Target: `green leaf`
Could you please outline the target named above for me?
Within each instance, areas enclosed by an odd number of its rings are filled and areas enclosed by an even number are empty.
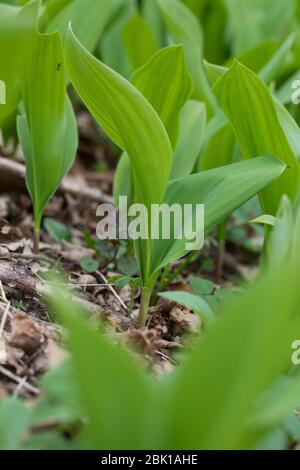
[[[11,116],[15,112],[20,99],[20,75],[27,63],[32,51],[32,44],[30,39],[35,30],[36,26],[39,1],[32,1],[23,8],[0,4],[0,47],[3,52],[1,56],[0,67],[0,78],[3,84],[3,101],[0,106],[0,121],[1,127]]]
[[[89,273],[91,273],[95,272],[99,269],[100,263],[96,260],[91,257],[92,256],[87,256],[83,258],[82,258],[80,262],[80,267],[85,271]]]
[[[271,83],[271,81],[277,79],[278,75],[281,71],[287,56],[289,52],[295,41],[296,35],[295,33],[292,33],[283,43],[269,61],[259,73],[260,77],[267,83]]]
[[[204,204],[205,212],[205,222],[204,229],[206,234],[223,221],[236,209],[242,205],[254,195],[281,175],[287,167],[273,157],[261,157],[253,160],[240,162],[171,181],[169,184],[164,202],[171,206],[175,203],[180,205],[193,204],[193,220],[195,216],[195,204]],[[152,240],[152,260],[151,267],[153,274],[158,269],[179,258],[186,254],[186,239],[178,240],[171,239],[167,240]]]
[[[44,221],[44,227],[52,238],[57,242],[60,242],[64,240],[69,241],[71,241],[72,237],[72,235],[70,230],[66,225],[59,222],[54,219],[49,218],[45,218]]]
[[[197,101],[192,100],[187,102],[181,111],[180,115],[179,134],[177,145],[174,153],[173,162],[170,179],[174,179],[191,174],[196,165],[204,139],[206,124],[206,111],[205,106]]]
[[[136,275],[138,271],[138,266],[136,261],[134,257],[129,257],[123,256],[117,260],[117,267],[119,271],[130,276]]]
[[[110,0],[109,2],[106,0],[73,0],[55,16],[47,28],[47,32],[53,32],[57,30],[62,34],[63,38],[66,33],[68,25],[71,22],[74,29],[79,39],[89,51],[93,51],[96,47],[98,41],[105,28],[109,22],[117,12],[120,7],[124,4],[124,0]]]
[[[66,55],[68,69],[72,83],[87,106],[98,122],[113,141],[128,154],[133,169],[135,186],[139,202],[143,203],[148,207],[150,203],[160,202],[164,194],[169,175],[172,157],[171,146],[165,130],[159,118],[149,103],[133,85],[91,55],[87,51],[78,41],[70,29],[66,39]],[[155,180],[155,188],[152,179],[148,178],[149,172]]]
[[[249,158],[264,154],[274,155],[285,163],[290,166],[283,175],[261,194],[262,208],[264,212],[275,215],[282,195],[286,193],[294,201],[299,191],[300,172],[299,165],[280,124],[272,96],[266,85],[251,71],[236,61],[233,65],[214,86],[214,91],[220,102],[223,109],[229,120],[238,139],[244,157]]]
[[[110,27],[105,30],[101,39],[100,48],[101,56],[104,63],[123,76],[128,79],[131,75],[132,70],[129,61],[128,55],[126,51],[124,42],[122,38],[122,30],[123,26],[134,13],[136,11],[135,0],[127,0],[118,16]]]
[[[229,16],[229,33],[233,48],[233,52],[235,55],[240,52],[253,47],[257,45],[264,40],[280,34],[283,31],[287,31],[294,20],[294,0],[288,0],[284,3],[280,0],[273,0],[271,9],[269,0],[226,0],[226,4]]]
[[[157,52],[149,62],[134,73],[131,80],[132,84],[138,89],[151,104],[156,111],[163,123],[166,129],[173,147],[176,143],[178,131],[178,122],[181,109],[192,94],[193,86],[192,79],[187,68],[184,50],[182,46],[170,46]]]
[[[300,165],[300,130],[298,124],[292,116],[284,106],[275,98],[274,99],[278,118],[281,126],[292,150]]]
[[[158,114],[163,123],[168,134],[173,147],[176,145],[179,123],[179,117],[180,111],[192,92],[192,81],[186,66],[184,51],[182,46],[171,46],[157,52],[149,62],[135,72],[132,77],[131,81],[134,85],[150,103]],[[115,178],[114,185],[114,197],[117,205],[119,197],[127,194],[129,201],[133,201],[134,189],[132,186],[132,178],[130,162],[127,155],[124,153],[120,159]],[[181,130],[184,134],[180,139],[184,139],[189,130],[182,129],[185,123],[182,121],[188,119],[191,114],[191,105],[188,110],[180,121]],[[189,150],[180,148],[175,160],[189,161],[187,154]],[[191,161],[194,157],[194,142],[197,150],[198,140],[189,141],[192,154],[190,154]],[[192,131],[197,127],[196,131],[200,129],[200,145],[201,143],[201,133],[203,124],[201,120],[199,125],[194,124]],[[187,151],[183,157],[182,150]],[[193,104],[193,111],[197,107]],[[196,120],[198,116],[194,114]]]
[[[113,277],[109,279],[109,283],[114,285],[117,289],[121,289],[127,285],[129,285],[131,279],[130,276],[113,276]]]
[[[213,313],[210,307],[206,301],[198,295],[194,295],[187,292],[181,291],[174,291],[170,292],[163,292],[158,295],[166,300],[167,299],[186,306],[190,308],[204,320],[202,321],[211,321],[214,317]]]
[[[70,29],[66,39],[66,55],[69,73],[72,83],[92,114],[108,135],[123,151],[127,152],[132,168],[136,202],[142,203],[148,208],[153,204],[161,202],[164,196],[172,163],[172,151],[170,142],[164,126],[153,108],[137,89],[125,79],[93,57],[78,41]],[[149,239],[136,244],[142,278],[146,283],[149,273],[150,256],[149,247]]]
[[[200,170],[208,170],[229,164],[234,161],[236,150],[236,138],[230,125],[226,123],[226,118],[221,111],[215,115],[213,119],[211,119],[207,127],[206,139],[199,160],[199,166]]]
[[[215,289],[214,284],[210,281],[206,279],[203,279],[194,277],[191,281],[191,285],[194,293],[200,296],[203,295],[211,295]]]
[[[39,229],[44,208],[55,192],[65,174],[70,168],[75,158],[77,146],[77,133],[76,122],[71,105],[67,98],[65,78],[64,59],[61,39],[59,33],[44,35],[35,32],[27,39],[30,47],[30,54],[24,71],[21,76],[22,97],[24,102],[24,114],[18,117],[17,125],[19,137],[26,160],[26,182],[34,206],[35,222],[35,229]],[[35,86],[32,86],[32,69],[39,78]]]
[[[202,62],[203,58],[202,54],[203,40],[200,24],[192,12],[183,4],[176,0],[158,0],[158,4],[161,10],[168,29],[172,36],[175,43],[182,44],[185,50],[187,61],[194,83],[194,91],[193,98],[202,101],[206,104],[208,116],[212,115],[216,109],[215,101],[209,86]]]
[[[158,43],[161,47],[166,44],[166,33],[162,17],[156,0],[150,1],[143,1],[142,8],[143,16],[151,27],[157,39]]]
[[[154,55],[158,48],[157,41],[151,28],[145,20],[140,14],[137,13],[129,19],[124,25],[122,31],[122,36],[127,52],[132,69],[135,70],[143,65]]]

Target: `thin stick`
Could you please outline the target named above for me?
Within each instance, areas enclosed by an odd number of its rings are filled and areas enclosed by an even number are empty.
[[[40,391],[35,387],[26,382],[24,383],[23,384],[23,379],[19,378],[18,376],[7,370],[2,366],[0,366],[0,373],[7,377],[8,378],[19,384],[22,383],[22,386],[32,393],[39,395]]]
[[[153,351],[158,355],[159,355],[168,361],[177,366],[178,364],[178,363],[168,356],[157,350]]]
[[[128,308],[111,284],[110,285],[108,281],[106,278],[100,271],[96,271],[96,272],[101,278],[105,283],[105,284],[113,294],[119,302],[123,308],[127,311],[128,311]]]
[[[7,302],[6,294],[5,293],[1,279],[0,280],[0,286],[1,296],[4,301]]]
[[[6,322],[7,319],[9,315],[10,305],[11,305],[10,302],[8,302],[5,309],[4,314],[3,313],[0,325],[0,339],[3,334]]]
[[[22,389],[25,385],[27,383],[27,379],[26,376],[24,376],[19,383],[15,389],[13,395],[13,397],[18,397]]]
[[[44,255],[40,254],[36,254],[32,253],[33,254],[13,253],[8,253],[10,254],[0,255],[0,259],[11,259],[9,260],[18,259],[31,260],[44,261],[53,264],[57,264],[57,261],[53,260],[50,258]]]

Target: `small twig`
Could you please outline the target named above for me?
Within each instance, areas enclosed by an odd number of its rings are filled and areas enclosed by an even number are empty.
[[[23,383],[23,377],[22,379],[20,378],[16,375],[6,369],[2,366],[0,366],[0,373],[7,377],[8,378],[19,384],[21,383],[23,387],[24,388],[25,388],[32,393],[39,395],[40,391],[35,387],[31,385],[27,382]]]
[[[127,311],[128,311],[128,308],[116,291],[111,284],[110,285],[108,281],[106,278],[100,271],[96,271],[96,272],[105,283],[109,289],[113,294],[119,302],[123,308]]]
[[[5,293],[1,279],[0,280],[0,291],[2,299],[6,302],[7,302],[6,294]]]
[[[11,259],[9,260],[18,259],[31,260],[44,261],[53,264],[57,264],[57,261],[54,260],[44,255],[40,254],[36,254],[32,253],[33,254],[13,253],[8,253],[10,254],[0,255],[0,259]]]
[[[0,326],[0,338],[2,337],[4,330],[6,322],[7,319],[9,315],[10,305],[11,305],[10,302],[8,302],[5,309],[4,314],[2,316]]]
[[[154,352],[159,355],[173,364],[177,366],[178,364],[178,363],[168,356],[157,350],[154,351]]]
[[[44,280],[43,278],[36,273],[33,273],[45,284],[51,285],[59,287],[69,287],[73,288],[80,287],[86,288],[87,287],[105,287],[107,286],[106,282],[105,284],[97,283],[62,283]]]
[[[18,397],[22,389],[27,382],[27,380],[26,376],[24,376],[16,387],[13,394],[13,397]]]

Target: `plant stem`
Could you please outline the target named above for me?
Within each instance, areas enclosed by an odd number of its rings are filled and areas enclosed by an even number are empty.
[[[153,290],[147,287],[143,287],[141,290],[141,298],[139,314],[139,325],[140,329],[145,327],[147,318],[150,301],[152,291]]]
[[[35,229],[34,232],[33,244],[34,254],[39,254],[39,249],[40,235],[40,231],[39,229]]]

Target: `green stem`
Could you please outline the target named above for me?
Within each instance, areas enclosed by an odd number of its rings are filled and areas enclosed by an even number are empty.
[[[36,227],[34,231],[33,244],[34,254],[39,254],[39,250],[40,234],[40,229],[36,229]]]
[[[141,299],[140,306],[138,323],[140,328],[144,328],[145,327],[147,318],[150,301],[152,291],[153,290],[147,287],[142,287],[141,292]]]

